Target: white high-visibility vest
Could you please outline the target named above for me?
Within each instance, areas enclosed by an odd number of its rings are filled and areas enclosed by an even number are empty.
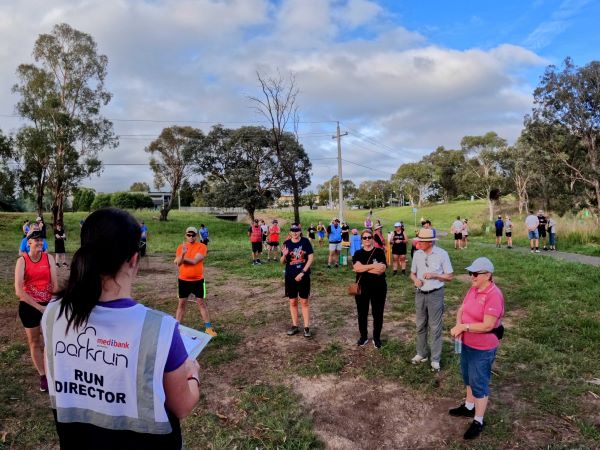
[[[50,398],[52,407],[56,409],[58,423],[82,422],[113,430],[129,430],[141,433],[167,434],[172,431],[165,408],[165,394],[163,386],[163,374],[176,322],[174,318],[139,304],[125,308],[95,307],[90,315],[88,322],[75,331],[72,326],[65,335],[67,321],[64,314],[59,317],[60,301],[49,303],[42,320],[42,328],[46,347],[45,355]]]

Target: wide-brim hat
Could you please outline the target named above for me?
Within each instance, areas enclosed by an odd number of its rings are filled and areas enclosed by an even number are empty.
[[[382,228],[382,225],[376,225],[374,228],[374,230],[377,230]]]
[[[434,235],[434,231],[432,229],[422,228],[419,231],[415,240],[419,242],[432,242],[438,240]]]

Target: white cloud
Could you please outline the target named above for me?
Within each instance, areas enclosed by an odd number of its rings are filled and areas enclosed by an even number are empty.
[[[107,88],[115,95],[103,114],[116,119],[147,119],[159,122],[114,122],[117,135],[142,135],[122,138],[120,148],[103,153],[104,160],[112,162],[146,162],[149,156],[142,150],[164,127],[188,121],[206,131],[213,122],[246,122],[263,120],[251,110],[247,95],[257,93],[256,70],[294,72],[300,89],[299,104],[303,120],[329,123],[303,124],[303,143],[314,161],[314,186],[335,173],[336,161],[315,159],[336,157],[334,120],[357,133],[343,138],[344,158],[382,171],[374,171],[348,164],[344,166],[345,177],[356,178],[357,184],[365,178],[383,178],[395,171],[401,162],[415,160],[439,146],[457,147],[462,136],[493,131],[510,140],[517,137],[523,116],[531,106],[530,90],[519,76],[521,71],[546,63],[533,52],[514,45],[501,45],[488,50],[477,49],[457,50],[431,45],[421,34],[380,18],[387,13],[377,2],[363,0],[285,0],[278,4],[262,0],[162,0],[158,1],[110,0],[105,2],[56,0],[50,4],[39,0],[24,0],[0,5],[0,53],[3,63],[0,69],[0,114],[11,114],[17,98],[9,92],[18,63],[31,62],[31,50],[38,34],[50,32],[54,23],[65,22],[95,37],[100,52],[109,56]],[[152,181],[151,173],[145,166],[107,166],[101,177],[88,183],[104,191],[127,188],[133,181]],[[4,132],[19,125],[15,119],[6,118],[2,125]]]

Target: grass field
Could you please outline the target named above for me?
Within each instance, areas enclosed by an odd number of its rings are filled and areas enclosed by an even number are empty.
[[[414,353],[414,291],[406,278],[388,276],[388,292],[381,352],[370,348],[357,350],[353,344],[357,336],[354,302],[344,292],[353,275],[348,269],[326,270],[326,248],[317,248],[313,282],[314,340],[290,340],[284,333],[289,321],[285,298],[281,299],[281,266],[274,263],[251,266],[245,225],[173,211],[168,223],[160,223],[148,212],[140,214],[150,228],[149,251],[156,255],[143,265],[136,289],[136,298],[153,307],[173,313],[174,267],[169,263],[186,226],[206,223],[211,233],[208,286],[218,336],[200,356],[203,392],[200,405],[183,424],[186,448],[300,449],[319,448],[367,448],[369,441],[388,448],[570,448],[600,448],[600,360],[600,272],[599,268],[474,245],[463,251],[451,250],[449,238],[440,242],[449,252],[457,276],[476,256],[490,256],[496,267],[495,280],[506,296],[506,334],[498,354],[485,433],[475,442],[465,446],[461,437],[467,423],[448,418],[445,411],[463,397],[458,364],[447,335],[440,374],[433,374],[424,366],[414,367],[409,362]],[[56,439],[45,397],[35,391],[35,378],[20,324],[15,323],[15,302],[12,284],[14,245],[23,216],[0,214],[1,262],[0,267],[0,367],[4,380],[0,387],[0,448],[55,448]],[[463,202],[453,208],[443,205],[417,211],[417,219],[428,216],[440,230],[449,227],[454,214],[469,217],[482,232],[486,213],[483,203]],[[461,275],[446,287],[445,335],[453,324],[455,312],[469,286]],[[386,225],[400,219],[411,224],[411,208],[373,211]],[[303,215],[304,224],[332,218],[318,210]],[[364,219],[365,211],[347,211],[350,226],[358,226]],[[79,214],[66,215],[66,230],[78,230]],[[199,327],[198,315],[188,312],[188,325]],[[69,234],[68,252],[76,248],[76,240]],[[289,212],[278,216],[290,219]]]

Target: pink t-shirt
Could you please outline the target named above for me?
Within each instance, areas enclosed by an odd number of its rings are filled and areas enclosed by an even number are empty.
[[[484,291],[478,292],[476,288],[471,288],[467,293],[463,301],[461,319],[461,323],[481,323],[484,319],[484,315],[490,315],[497,318],[494,327],[498,327],[501,323],[501,319],[504,313],[504,300],[503,295],[499,288],[492,282]],[[490,350],[496,348],[499,344],[498,338],[492,333],[474,333],[465,331],[463,334],[463,343],[472,348],[479,350]]]

